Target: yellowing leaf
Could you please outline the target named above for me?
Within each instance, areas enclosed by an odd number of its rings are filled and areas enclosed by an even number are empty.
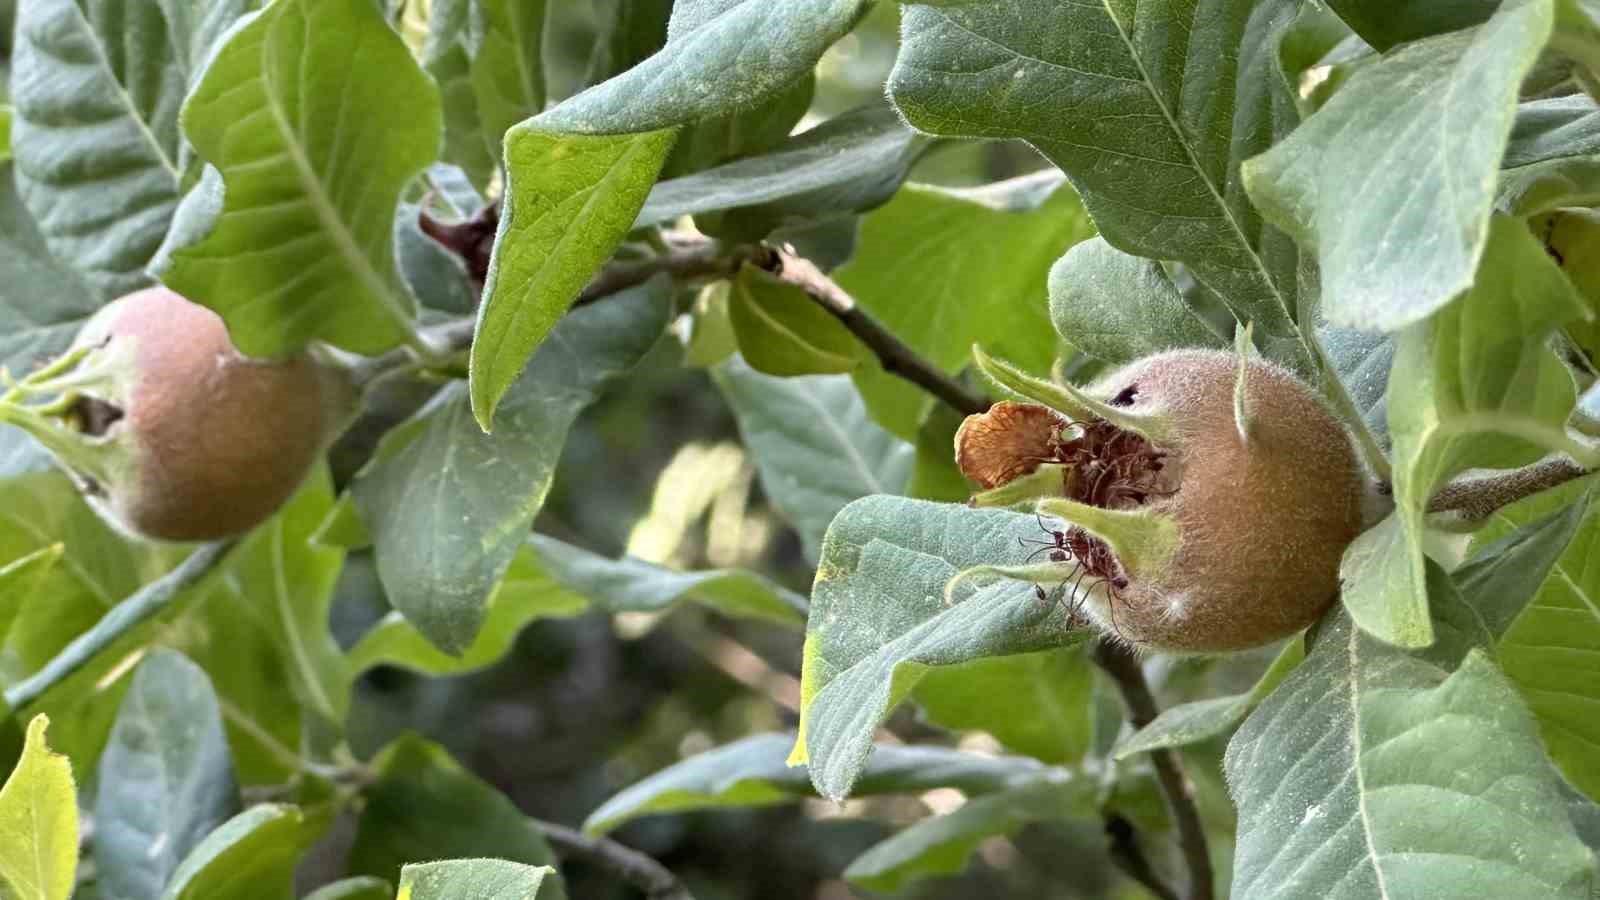
[[[78,827],[75,788],[69,761],[64,756],[50,752],[44,740],[49,718],[39,714],[29,724],[23,757],[0,791],[0,895],[18,900],[66,900],[73,890],[78,855]]]

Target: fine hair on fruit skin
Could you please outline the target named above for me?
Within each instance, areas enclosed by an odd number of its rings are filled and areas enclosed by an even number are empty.
[[[1250,359],[1243,371],[1247,424],[1237,422],[1234,392],[1240,373],[1240,357],[1221,351],[1179,350],[1144,358],[1105,376],[1087,392],[1132,413],[1150,412],[1170,417],[1173,435],[1160,443],[1165,478],[1175,490],[1147,498],[1146,507],[1176,519],[1180,539],[1173,557],[1155,573],[1130,572],[1127,586],[1090,591],[1084,611],[1134,646],[1181,652],[1222,652],[1256,647],[1288,636],[1310,625],[1337,600],[1338,566],[1344,550],[1361,530],[1364,473],[1348,433],[1310,390],[1286,369],[1262,360]]]
[[[111,522],[141,537],[172,541],[212,540],[243,533],[267,518],[295,492],[320,452],[330,423],[332,375],[306,354],[275,361],[245,358],[232,344],[223,321],[214,312],[162,287],[153,287],[120,298],[99,311],[83,328],[75,345],[127,362],[104,397],[92,392],[79,406],[79,425],[93,441],[124,443],[127,457],[107,483],[85,482],[91,500]]]

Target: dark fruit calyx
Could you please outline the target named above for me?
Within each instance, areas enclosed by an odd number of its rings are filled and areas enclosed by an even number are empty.
[[[1076,585],[1075,611],[1115,637],[1142,648],[1184,652],[1217,652],[1249,648],[1291,635],[1315,621],[1337,599],[1339,558],[1360,530],[1364,472],[1346,432],[1304,383],[1276,364],[1218,351],[1182,350],[1156,354],[1123,367],[1084,390],[1039,381],[980,355],[980,363],[1005,386],[1045,403],[1002,403],[964,423],[956,442],[958,464],[985,490],[974,499],[981,504],[1017,506],[1062,520],[1063,548],[1044,564],[1024,567],[1026,577]]]
[[[240,534],[265,520],[293,494],[320,453],[329,429],[343,419],[338,410],[352,394],[336,373],[304,354],[277,361],[245,358],[231,343],[223,321],[213,312],[161,286],[124,296],[103,308],[84,325],[56,374],[31,386],[31,392],[54,391],[61,394],[45,416],[0,411],[0,420],[20,425],[40,439],[78,480],[93,504],[111,523],[138,536],[169,541],[213,540]]]

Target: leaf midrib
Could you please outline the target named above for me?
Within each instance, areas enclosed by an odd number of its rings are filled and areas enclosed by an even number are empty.
[[[181,182],[181,173],[175,164],[170,160],[154,134],[139,113],[125,87],[115,74],[105,53],[102,43],[77,3],[70,3],[70,7],[82,29],[86,33],[98,64],[112,86],[117,99],[125,109],[141,135],[154,152],[156,159],[171,179],[175,190]]]
[[[410,318],[403,304],[398,302],[385,279],[374,269],[346,227],[331,199],[326,194],[314,168],[297,139],[297,135],[278,99],[271,82],[264,71],[261,77],[263,99],[283,142],[286,156],[292,163],[309,205],[341,256],[346,259],[356,276],[404,331],[409,331]],[[263,42],[264,53],[270,58],[272,72],[280,71],[277,44],[269,34]],[[352,60],[359,55],[359,45],[350,52]],[[341,92],[347,92],[352,79],[346,79]],[[309,18],[305,27],[310,28]]]

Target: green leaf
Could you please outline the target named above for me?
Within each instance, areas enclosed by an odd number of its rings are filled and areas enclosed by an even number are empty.
[[[473,642],[457,657],[442,652],[399,612],[391,612],[372,627],[349,652],[348,658],[353,671],[362,672],[379,665],[393,665],[434,677],[467,673],[485,668],[502,659],[511,649],[518,634],[528,624],[541,618],[565,618],[584,612],[589,606],[588,599],[563,587],[545,571],[530,547],[525,546],[516,554],[507,572],[490,595],[487,617]]]
[[[530,545],[552,577],[567,589],[590,599],[609,612],[658,612],[686,600],[694,600],[729,616],[757,618],[785,624],[799,624],[803,619],[807,601],[760,575],[738,570],[718,570],[678,572],[634,558],[608,559],[538,533],[530,538]]]
[[[1545,336],[1559,324],[1585,313],[1569,282],[1519,220],[1495,217],[1476,284],[1459,301],[1399,335],[1387,404],[1392,436],[1396,513],[1352,543],[1341,566],[1346,606],[1361,629],[1400,646],[1425,647],[1430,640],[1422,542],[1426,506],[1434,490],[1456,474],[1473,467],[1506,468],[1536,459],[1544,448],[1582,452],[1565,433],[1564,422],[1575,402],[1574,387],[1562,361],[1545,346]]]
[[[446,653],[459,654],[471,645],[486,617],[489,596],[524,540],[547,492],[567,433],[575,419],[610,381],[629,370],[659,339],[670,311],[665,282],[661,279],[584,308],[569,315],[506,396],[499,431],[486,435],[473,420],[465,387],[457,383],[442,390],[413,419],[385,437],[372,463],[358,476],[351,490],[376,548],[379,573],[391,602],[426,636]]]
[[[1014,208],[1003,193],[961,193],[912,184],[902,189],[888,204],[863,219],[857,253],[834,277],[871,315],[937,367],[953,373],[967,365],[971,346],[977,342],[1033,371],[1047,371],[1058,350],[1044,301],[1050,267],[1066,248],[1092,233],[1075,195],[1062,186],[1037,205]],[[919,388],[869,362],[852,374],[876,421],[907,441],[915,439],[924,407],[931,402]]]
[[[1245,184],[1265,215],[1318,251],[1326,317],[1335,324],[1390,331],[1421,321],[1470,287],[1488,242],[1496,175],[1516,113],[1518,87],[1551,33],[1552,14],[1549,0],[1507,5],[1482,27],[1415,42],[1356,72],[1337,94],[1288,138],[1243,168]],[[1383,235],[1430,235],[1429,239],[1374,240]]]
[[[101,306],[99,297],[84,277],[52,254],[33,219],[25,211],[18,196],[10,165],[0,165],[0,364],[19,378],[49,357],[65,349],[84,320]],[[0,432],[21,436],[15,429],[4,428]]]
[[[714,379],[737,416],[743,441],[752,455],[769,499],[799,533],[808,557],[816,559],[827,526],[846,504],[865,495],[902,492],[908,478],[913,456],[911,448],[870,421],[859,393],[849,379],[840,375],[782,379],[758,373],[736,357],[713,371]]]
[[[1600,740],[1600,721],[1594,713],[1600,702],[1600,510],[1587,494],[1565,510],[1506,536],[1514,544],[1490,543],[1476,556],[1477,561],[1456,573],[1464,593],[1475,592],[1492,628],[1499,623],[1497,655],[1506,673],[1538,720],[1545,748],[1570,782],[1592,798],[1600,797],[1600,766],[1593,749]],[[1500,510],[1485,530],[1485,538],[1503,533],[1538,516],[1539,503],[1528,501]],[[1503,598],[1504,593],[1523,601],[1514,608]]]
[[[1600,201],[1600,145],[1595,102],[1584,94],[1529,100],[1520,105],[1503,160],[1495,208],[1519,215],[1532,215],[1561,207],[1588,206]]]
[[[162,241],[178,200],[182,176],[177,116],[190,78],[192,13],[177,4],[122,0],[85,4],[70,0],[31,0],[19,8],[11,96],[15,105],[12,144],[21,195],[55,256],[72,262],[103,296],[115,296],[148,284],[145,268]]]
[[[1227,0],[1198,14],[1143,10],[1116,4],[1061,4],[1048,0],[1004,0],[940,8],[911,5],[903,15],[902,48],[889,83],[890,96],[914,127],[937,134],[1026,140],[1067,173],[1108,244],[1139,257],[1179,260],[1242,321],[1254,321],[1268,356],[1311,372],[1311,357],[1294,323],[1302,304],[1296,276],[1298,252],[1288,237],[1265,224],[1245,196],[1238,177],[1239,164],[1291,130],[1299,119],[1293,98],[1279,75],[1275,43],[1301,6],[1291,0]]]
[[[843,324],[803,291],[756,267],[745,265],[733,280],[730,298],[730,318],[742,355],[751,368],[771,376],[793,376],[850,372],[860,363],[866,350]]]
[[[639,817],[718,808],[756,807],[794,802],[816,796],[805,770],[785,762],[794,736],[762,733],[688,758],[619,792],[590,815],[582,827],[589,834],[603,834]],[[1030,758],[979,756],[943,747],[879,745],[856,785],[856,794],[915,793],[938,787],[953,787],[969,794],[988,793],[1040,778],[1051,771]]]
[[[72,893],[78,859],[78,812],[71,764],[65,756],[51,752],[44,740],[49,719],[41,714],[30,721],[22,759],[0,789],[0,887],[17,900],[66,900]]]
[[[591,52],[586,83],[592,85],[624,73],[655,54],[666,41],[668,24],[673,6],[672,0],[597,0],[593,5],[599,34]]]
[[[39,591],[46,578],[61,559],[65,548],[60,544],[53,544],[6,563],[0,566],[0,643],[2,643],[21,610]]]
[[[1490,18],[1497,5],[1493,0],[1464,0],[1454,3],[1440,4],[1414,0],[1385,3],[1378,0],[1330,0],[1329,5],[1361,38],[1379,50],[1386,51],[1396,45],[1477,25]]]
[[[705,170],[739,158],[758,156],[784,144],[810,107],[814,96],[815,77],[804,77],[759,105],[685,126],[663,170],[663,178],[672,178]]]
[[[239,810],[239,796],[217,699],[205,672],[179,653],[162,650],[148,656],[137,669],[121,706],[109,743],[100,760],[94,809],[93,853],[99,875],[97,884],[105,895],[130,900],[157,900],[181,861],[211,832]]]
[[[795,0],[779,8],[761,0],[685,0],[674,5],[666,47],[637,66],[566,101],[539,118],[547,128],[588,134],[637,133],[665,129],[755,106],[809,74],[824,52],[850,29],[870,5],[870,0]]]
[[[843,874],[852,883],[873,891],[898,892],[920,879],[960,874],[981,842],[996,836],[1013,836],[1029,824],[1073,817],[1095,817],[1094,787],[1087,778],[1079,777],[1063,783],[1044,783],[1027,785],[970,800],[948,814],[925,819],[893,835],[856,858]]]
[[[480,187],[487,185],[494,172],[498,156],[496,144],[485,131],[479,111],[479,103],[472,76],[473,58],[470,36],[470,22],[473,0],[433,0],[429,9],[427,34],[420,55],[422,66],[438,85],[441,99],[444,148],[443,158],[460,167],[474,184]]]
[[[0,163],[9,161],[11,157],[10,138],[13,109],[8,105],[0,105]]]
[[[532,900],[539,895],[546,878],[555,875],[552,867],[534,867],[493,859],[472,859],[408,865],[403,869],[397,900]]]
[[[1161,350],[1182,347],[1225,348],[1226,342],[1206,325],[1182,297],[1159,263],[1120,252],[1098,236],[1076,245],[1051,268],[1049,283],[1051,319],[1058,333],[1075,347],[1109,363],[1125,363]]]
[[[1491,521],[1472,535],[1473,554],[1451,575],[1464,600],[1482,616],[1491,634],[1498,640],[1526,609],[1578,534],[1585,529],[1592,501],[1592,479],[1583,479],[1498,510]],[[1558,502],[1557,512],[1541,516],[1547,506]]]
[[[537,119],[515,126],[505,137],[509,183],[471,353],[471,405],[476,421],[487,432],[492,426],[496,410],[527,364],[595,272],[609,258],[628,231],[674,140],[675,131],[665,130],[633,135],[583,135],[547,131]]]
[[[873,731],[931,667],[955,665],[986,657],[1032,652],[1070,645],[1084,636],[1067,630],[1065,619],[1070,599],[1054,604],[1039,601],[1032,585],[1002,579],[974,589],[975,578],[952,584],[957,574],[971,567],[1021,561],[1017,538],[1038,528],[1032,517],[999,510],[935,504],[895,497],[873,496],[854,502],[837,515],[825,538],[813,594],[802,676],[801,732],[791,762],[810,762],[811,777],[820,794],[834,800],[847,795],[869,757]],[[947,602],[947,582],[956,588]]]
[[[1462,622],[1465,629],[1422,656],[1374,641],[1336,610],[1304,663],[1245,722],[1229,746],[1224,767],[1240,815],[1233,887],[1236,897],[1328,900],[1405,896],[1588,897],[1593,872],[1593,857],[1572,832],[1557,779],[1540,746],[1533,718],[1483,650],[1465,647],[1487,637],[1479,623]],[[1464,612],[1441,573],[1436,582],[1436,611],[1453,616]]]
[[[931,147],[931,141],[906,128],[892,108],[878,103],[842,114],[802,133],[760,155],[731,162],[709,170],[661,182],[650,193],[635,223],[635,227],[671,221],[683,216],[723,210],[766,206],[764,212],[779,218],[815,218],[835,216],[875,207],[888,199],[900,185],[911,166]]]
[[[1078,762],[1090,748],[1094,730],[1093,671],[1082,647],[1041,652],[989,658],[933,669],[925,675],[912,696],[930,722],[952,730],[978,730],[987,732],[1007,748],[1051,764]]]
[[[542,49],[547,2],[543,0],[474,0],[469,41],[472,51],[470,78],[477,103],[482,131],[496,159],[501,154],[503,136],[512,126],[543,111],[546,98]]]
[[[222,576],[212,579],[176,619],[165,642],[196,661],[209,674],[221,700],[240,780],[247,784],[277,783],[298,770],[294,760],[283,758],[282,747],[304,749],[315,735],[337,734],[348,713],[353,674],[329,628],[329,612],[344,558],[342,551],[313,543],[311,537],[334,503],[330,476],[318,469],[297,494],[273,519],[256,529],[225,563]]]
[[[348,864],[351,872],[385,878],[399,877],[402,867],[413,860],[442,859],[480,854],[533,865],[548,865],[554,859],[548,846],[527,819],[504,795],[457,764],[443,748],[414,736],[406,736],[387,746],[371,764],[377,779],[367,790]],[[559,885],[544,891],[545,900],[560,895]]]
[[[212,307],[227,321],[232,341],[248,355],[275,356],[293,352],[315,339],[357,352],[376,354],[408,339],[416,306],[402,286],[394,265],[393,224],[400,193],[437,156],[441,130],[438,92],[371,0],[284,0],[274,3],[229,35],[183,106],[183,126],[200,157],[220,170],[226,187],[219,217],[206,237],[172,250],[161,277],[169,286]]]
[[[946,502],[965,502],[972,494],[971,486],[957,465],[952,451],[954,436],[966,417],[958,411],[942,403],[932,407],[920,426],[915,446],[915,461],[911,477],[904,491],[907,495],[922,499]]]
[[[162,896],[163,900],[292,900],[294,871],[302,854],[320,835],[328,823],[324,815],[308,814],[297,807],[283,804],[259,804],[235,816],[208,835],[181,863]]]
[[[303,900],[389,900],[395,895],[390,883],[382,879],[366,877],[357,877],[345,879],[326,885],[306,896]]]
[[[1250,691],[1243,694],[1206,699],[1169,707],[1161,711],[1154,720],[1118,743],[1113,752],[1114,759],[1123,760],[1137,754],[1159,749],[1185,746],[1221,736],[1234,728],[1258,705],[1269,696],[1305,658],[1304,639],[1298,636],[1290,640]]]

